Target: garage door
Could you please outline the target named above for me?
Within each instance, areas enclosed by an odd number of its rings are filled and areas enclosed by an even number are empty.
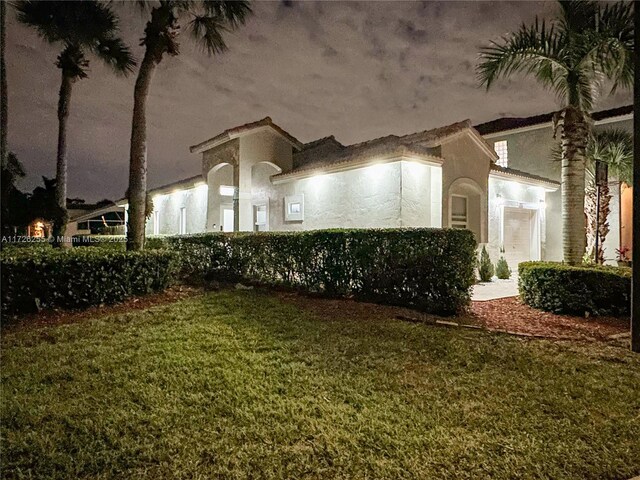
[[[533,210],[504,207],[503,244],[505,251],[504,255],[510,267],[514,272],[517,271],[517,264],[531,259],[532,223],[535,213]]]

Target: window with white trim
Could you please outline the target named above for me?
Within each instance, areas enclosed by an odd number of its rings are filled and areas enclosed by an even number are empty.
[[[186,213],[186,209],[187,208],[184,207],[180,208],[180,219],[179,230],[179,234],[186,234],[187,232]]]
[[[508,151],[507,140],[499,141],[494,143],[494,149],[499,158],[496,162],[497,165],[503,167],[508,167]]]
[[[450,224],[452,228],[466,229],[468,226],[468,200],[466,196],[452,195],[451,198],[451,213],[450,215],[451,219]]]
[[[303,221],[304,217],[304,194],[296,194],[296,195],[285,196],[285,221]]]
[[[159,226],[160,218],[159,211],[155,210],[154,212],[153,210],[153,233],[154,235],[158,235],[160,231]]]

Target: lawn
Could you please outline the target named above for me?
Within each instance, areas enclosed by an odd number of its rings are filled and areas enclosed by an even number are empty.
[[[599,343],[561,343],[407,322],[394,318],[389,309],[332,301],[317,301],[293,300],[254,291],[219,291],[143,310],[97,317],[74,324],[8,330],[2,337],[2,478],[203,478],[318,478],[593,479],[626,479],[640,473],[640,359],[620,347]]]

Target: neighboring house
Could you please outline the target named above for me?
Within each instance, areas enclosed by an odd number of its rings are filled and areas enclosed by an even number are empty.
[[[106,227],[122,227],[122,234],[124,230],[125,212],[123,207],[115,204],[111,204],[98,208],[94,205],[88,205],[87,208],[69,210],[70,219],[68,223],[65,235],[69,237],[76,235],[85,235],[103,233]]]
[[[524,118],[502,118],[476,126],[477,131],[487,140],[500,157],[496,163],[510,168],[519,169],[560,182],[561,164],[552,159],[552,151],[558,140],[553,140],[552,113],[542,115]],[[610,177],[611,213],[608,219],[610,230],[604,243],[605,258],[610,262],[615,261],[615,250],[623,244],[631,248],[632,222],[631,216],[632,188]],[[547,192],[544,227],[544,234],[541,241],[542,258],[546,260],[562,260],[562,240],[561,191]],[[595,130],[612,129],[623,129],[633,133],[633,104],[623,107],[597,112],[592,115]],[[489,244],[495,246],[499,241],[499,233],[493,229],[489,238]],[[514,231],[511,220],[507,219],[502,228]],[[500,215],[500,211],[494,208],[490,213],[490,219]],[[527,233],[519,231],[523,238]],[[494,259],[496,253],[492,251]]]
[[[192,153],[202,153],[202,174],[149,191],[154,205],[154,211],[147,223],[147,234],[185,234],[209,231],[284,231],[329,228],[442,227],[469,228],[480,243],[488,243],[495,261],[501,247],[512,266],[523,260],[544,258],[549,230],[547,218],[549,207],[560,208],[548,198],[555,198],[559,189],[558,174],[548,178],[529,164],[501,166],[493,144],[486,141],[468,120],[443,127],[402,136],[391,135],[345,147],[332,136],[304,144],[267,118],[231,129],[190,148]],[[117,203],[126,207],[126,199]]]

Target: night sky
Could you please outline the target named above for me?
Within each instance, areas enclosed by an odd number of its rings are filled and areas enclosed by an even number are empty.
[[[331,134],[345,145],[392,133],[403,134],[439,126],[468,118],[477,123],[503,116],[527,116],[557,109],[553,95],[522,77],[500,82],[489,93],[478,87],[474,71],[478,47],[534,20],[535,16],[551,17],[557,8],[555,3],[527,2],[285,2],[254,3],[254,14],[243,28],[227,36],[229,51],[212,59],[196,48],[185,34],[180,57],[165,57],[156,72],[147,108],[149,188],[200,173],[200,155],[190,154],[187,147],[207,139],[228,128],[268,116],[304,143]],[[74,84],[68,140],[69,196],[92,200],[121,198],[127,188],[129,143],[134,74],[127,78],[115,77],[94,58],[89,78]],[[57,128],[56,112],[60,73],[54,64],[61,47],[48,46],[30,30],[18,24],[9,6],[7,61],[9,89],[9,146],[21,159],[29,176],[18,186],[31,191],[43,175],[54,176]],[[118,6],[124,36],[140,59],[143,50],[138,45],[146,19],[131,6]],[[596,108],[607,108],[631,103],[632,93],[624,92],[603,99]]]

